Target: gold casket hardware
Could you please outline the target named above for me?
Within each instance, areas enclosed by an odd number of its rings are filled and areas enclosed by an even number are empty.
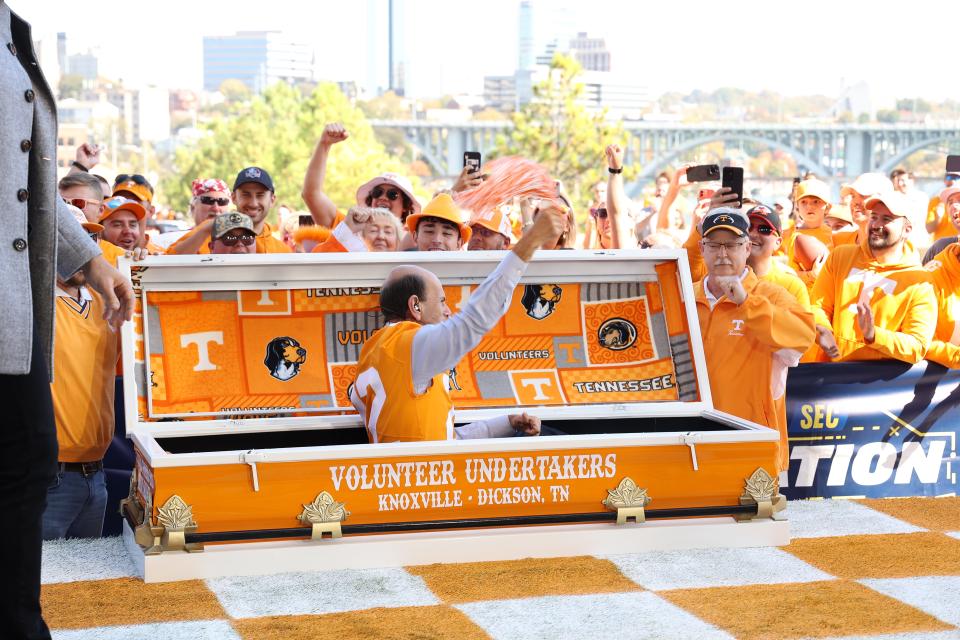
[[[638,487],[630,477],[624,477],[615,489],[608,490],[608,497],[601,502],[609,509],[617,512],[617,524],[625,524],[630,518],[639,523],[645,522],[645,508],[652,500],[647,494],[647,489]]]
[[[351,514],[346,509],[344,503],[336,502],[330,493],[323,490],[310,505],[302,505],[304,509],[297,519],[304,523],[312,526],[311,540],[321,540],[326,533],[332,538],[342,537],[341,522]]]
[[[192,515],[192,507],[186,504],[184,500],[175,494],[168,499],[158,510],[157,526],[149,526],[149,514],[145,513],[144,524],[137,528],[136,538],[138,543],[145,548],[144,555],[154,555],[168,551],[177,551],[196,552],[203,551],[203,545],[199,543],[187,543],[185,539],[186,534],[195,532],[198,526]],[[153,538],[146,544],[148,538]]]
[[[740,505],[757,505],[757,511],[756,515],[740,514],[736,516],[737,520],[742,521],[775,518],[775,514],[785,509],[786,503],[785,497],[779,493],[779,484],[777,479],[772,476],[762,467],[758,467],[750,477],[746,479],[744,492],[740,497]]]

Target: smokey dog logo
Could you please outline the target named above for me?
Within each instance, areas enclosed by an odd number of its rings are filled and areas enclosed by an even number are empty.
[[[281,381],[290,380],[298,374],[306,359],[307,352],[296,339],[289,337],[278,337],[271,340],[267,345],[264,363],[271,376]]]
[[[555,284],[544,284],[540,285],[526,285],[521,302],[528,316],[536,320],[543,320],[553,313],[560,301],[562,294],[562,290],[560,286]]]
[[[629,348],[636,342],[637,336],[637,330],[634,324],[622,318],[611,318],[602,323],[597,334],[598,343],[603,347],[615,351],[621,351]]]

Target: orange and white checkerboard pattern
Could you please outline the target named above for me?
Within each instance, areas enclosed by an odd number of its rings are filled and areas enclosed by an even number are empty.
[[[244,638],[496,638],[746,638],[856,638],[938,640],[960,637],[960,497],[849,501],[793,502],[787,507],[794,541],[784,548],[712,549],[566,558],[228,578],[147,585],[136,578],[119,539],[56,542],[45,545],[43,608],[54,637],[74,640]]]

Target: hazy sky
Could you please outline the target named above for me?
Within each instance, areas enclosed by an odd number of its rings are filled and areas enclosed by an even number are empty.
[[[944,80],[953,75],[940,69],[954,63],[951,29],[939,34],[936,27],[952,17],[944,0],[916,0],[898,4],[861,0],[808,0],[790,3],[765,0],[687,0],[646,2],[611,0],[553,2],[534,0],[536,22],[562,23],[607,39],[615,71],[629,75],[656,95],[667,90],[711,89],[721,86],[768,89],[791,95],[814,93],[837,94],[843,82],[867,81],[878,98],[919,96],[935,100],[960,96],[960,88]],[[164,2],[101,0],[86,3],[73,0],[6,0],[11,7],[34,25],[35,38],[51,39],[59,30],[67,33],[71,54],[93,47],[99,55],[102,75],[175,87],[199,88],[202,81],[202,37],[244,30],[281,29],[316,46],[320,78],[362,81],[366,73],[369,8],[377,1],[233,0],[168,0]],[[512,74],[517,56],[517,0],[461,2],[454,0],[402,0],[407,54],[425,94],[481,93],[483,75]]]

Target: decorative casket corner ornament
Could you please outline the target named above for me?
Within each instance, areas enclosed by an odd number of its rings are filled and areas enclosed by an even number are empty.
[[[297,519],[304,523],[312,526],[311,540],[321,540],[326,533],[332,538],[342,537],[341,522],[345,520],[350,514],[343,503],[336,502],[331,494],[323,490],[312,503],[303,505],[304,509]]]
[[[157,526],[150,526],[150,532],[153,538],[152,545],[145,549],[144,555],[154,555],[169,551],[177,551],[196,552],[203,551],[203,545],[199,543],[187,543],[185,538],[187,533],[194,533],[199,525],[193,520],[192,509],[180,496],[174,494],[158,509]],[[140,534],[136,539],[143,545]]]
[[[624,477],[616,488],[608,491],[608,497],[601,502],[609,509],[617,512],[617,524],[625,524],[629,519],[633,519],[636,523],[645,523],[645,508],[652,500],[647,494],[647,489],[638,487],[636,483],[629,477]]]
[[[740,505],[757,505],[757,514],[738,514],[736,518],[740,521],[776,518],[776,514],[784,510],[786,505],[786,498],[779,493],[779,484],[777,479],[772,476],[762,467],[758,467],[750,477],[746,479],[744,492],[740,497]]]

